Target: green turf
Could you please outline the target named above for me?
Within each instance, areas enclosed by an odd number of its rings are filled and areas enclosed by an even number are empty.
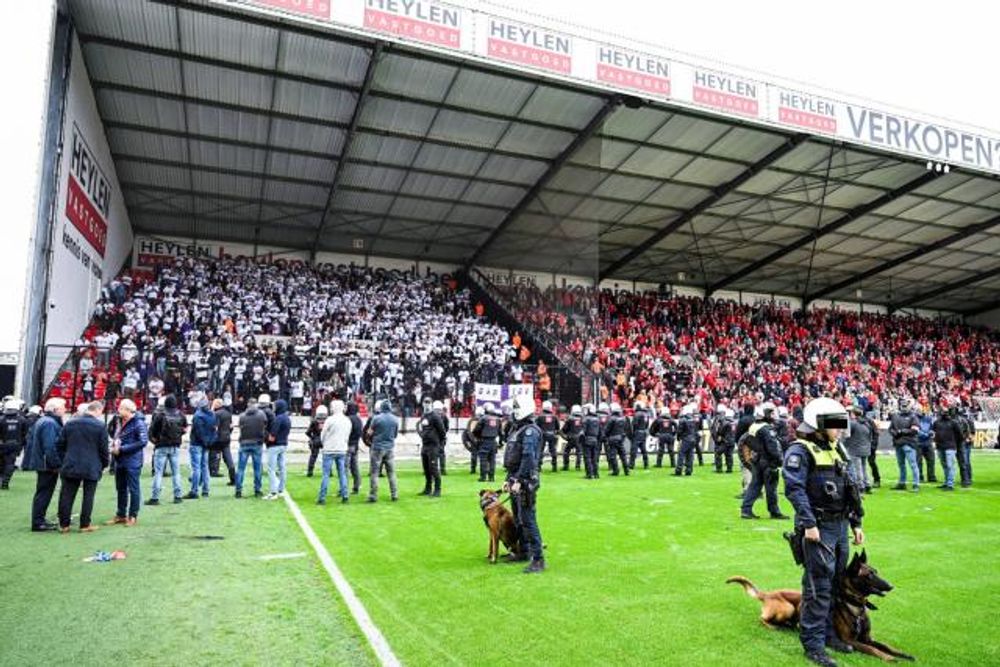
[[[212,498],[141,509],[138,528],[104,527],[94,534],[30,533],[28,527],[35,474],[16,474],[11,491],[0,492],[0,665],[153,665],[369,665],[375,660],[283,502],[233,499],[230,487],[217,484]],[[114,480],[105,477],[98,489],[94,522],[110,519],[114,512]],[[81,562],[96,550],[124,549],[129,557],[124,561],[100,564]],[[307,556],[288,560],[261,561],[259,556],[305,552]],[[220,542],[191,539],[205,534],[225,537]],[[144,474],[141,485],[148,495],[152,480]],[[56,496],[48,514],[55,520]]]
[[[801,575],[779,534],[791,523],[740,521],[737,508],[738,476],[714,475],[708,467],[696,468],[694,478],[673,478],[666,469],[642,471],[630,478],[606,478],[590,483],[574,473],[545,474],[539,502],[540,524],[550,569],[541,576],[524,576],[517,565],[486,563],[487,536],[477,503],[478,482],[458,463],[452,465],[440,500],[417,497],[423,478],[411,464],[400,474],[401,503],[389,504],[385,488],[382,501],[372,507],[356,496],[349,505],[315,506],[316,480],[293,474],[289,484],[293,495],[403,662],[409,665],[468,664],[803,665],[798,637],[792,632],[767,630],[758,623],[759,604],[723,581],[730,575],[745,574],[763,588],[797,587]],[[881,489],[867,500],[868,558],[896,588],[873,613],[874,637],[915,654],[923,665],[1000,665],[1000,637],[992,617],[1000,592],[996,555],[1000,549],[1000,456],[976,455],[976,488],[948,494],[927,487],[919,495]],[[846,665],[878,665],[874,658],[852,655],[841,660]],[[894,465],[883,458],[882,469],[894,480]]]

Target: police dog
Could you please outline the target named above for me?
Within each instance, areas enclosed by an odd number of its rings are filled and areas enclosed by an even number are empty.
[[[502,542],[511,554],[520,555],[521,549],[519,535],[512,512],[503,505],[500,500],[500,491],[484,489],[479,492],[480,500],[480,507],[483,513],[483,520],[489,532],[489,546],[488,559],[490,563],[495,564],[497,560],[499,543]]]
[[[866,552],[855,553],[841,578],[834,593],[833,626],[838,637],[859,652],[874,656],[886,661],[900,659],[913,661],[914,657],[886,644],[874,640],[871,636],[871,624],[868,611],[877,609],[867,598],[871,596],[883,596],[894,587],[879,576],[876,569],[868,565]],[[740,583],[750,597],[758,599],[763,604],[760,619],[765,626],[773,628],[794,628],[798,623],[802,597],[800,591],[787,589],[767,592],[759,591],[750,580],[740,575],[728,578],[726,583]]]

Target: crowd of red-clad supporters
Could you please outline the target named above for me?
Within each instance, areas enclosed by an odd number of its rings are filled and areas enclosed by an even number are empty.
[[[638,398],[656,404],[676,404],[698,399],[704,410],[722,400],[730,403],[774,400],[793,410],[815,396],[828,395],[882,414],[894,411],[898,397],[909,396],[931,410],[956,399],[974,408],[973,395],[1000,395],[1000,333],[988,329],[919,318],[819,309],[804,312],[773,304],[741,305],[733,301],[579,288],[560,289],[520,285],[496,288],[517,318],[555,343],[559,355],[577,357],[601,378],[602,394],[627,406]]]

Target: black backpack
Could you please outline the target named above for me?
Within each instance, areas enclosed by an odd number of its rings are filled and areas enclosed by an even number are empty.
[[[184,428],[184,417],[178,412],[172,413],[164,413],[162,425],[160,432],[160,442],[167,443],[179,443],[182,439]]]
[[[760,458],[761,452],[763,448],[762,443],[756,435],[752,435],[748,429],[740,438],[737,444],[737,449],[740,459],[746,467],[755,465]]]

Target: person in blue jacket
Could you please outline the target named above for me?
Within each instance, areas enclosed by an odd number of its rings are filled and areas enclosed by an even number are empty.
[[[66,410],[65,399],[54,397],[46,401],[44,414],[35,424],[28,440],[22,463],[24,471],[35,471],[37,476],[36,485],[32,506],[31,531],[36,532],[43,532],[55,530],[57,525],[46,520],[46,514],[56,487],[62,462],[56,444],[63,427],[63,420]]]
[[[924,408],[919,417],[919,429],[917,435],[917,460],[920,483],[926,482],[937,483],[935,469],[935,450],[932,427],[935,420],[929,409]]]
[[[192,419],[189,446],[189,450],[191,469],[191,488],[186,497],[190,499],[198,499],[200,489],[201,497],[208,497],[210,492],[209,455],[209,447],[215,443],[217,432],[217,418],[211,410],[208,400],[203,398],[199,401],[196,412]]]
[[[144,450],[148,443],[148,429],[144,416],[138,412],[135,403],[129,399],[123,399],[118,406],[120,425],[113,442],[111,452],[116,459],[114,472],[117,495],[117,511],[115,517],[106,523],[110,525],[121,524],[135,526],[141,503],[141,494],[140,481]]]

